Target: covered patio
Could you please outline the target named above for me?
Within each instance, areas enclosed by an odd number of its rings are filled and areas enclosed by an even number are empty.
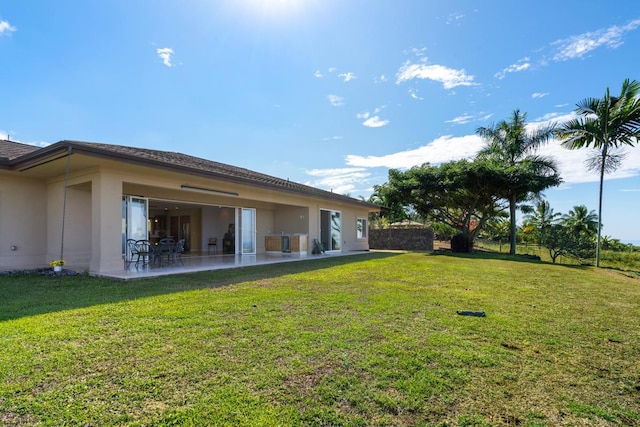
[[[332,256],[368,250],[368,213],[380,210],[379,206],[354,198],[241,168],[184,154],[136,147],[78,141],[61,141],[41,149],[0,139],[0,191],[10,203],[0,204],[0,224],[6,244],[0,250],[0,267],[10,269],[45,266],[52,261],[64,262],[67,268],[99,276],[126,278],[152,276],[305,259],[316,243]],[[130,259],[130,242],[156,246],[164,239],[171,239],[182,246],[184,252],[180,263],[157,266],[124,264],[123,259]],[[135,248],[135,253],[145,252],[143,248]]]
[[[205,253],[184,254],[178,262],[160,266],[157,264],[153,265],[142,263],[132,263],[120,269],[100,273],[98,276],[127,280],[132,279],[155,277],[167,275],[180,274],[243,267],[270,264],[291,262],[330,257],[337,257],[362,254],[363,250],[348,252],[312,255],[290,253],[276,254],[263,253],[250,255],[243,254],[211,255]],[[73,265],[68,268],[73,269]]]

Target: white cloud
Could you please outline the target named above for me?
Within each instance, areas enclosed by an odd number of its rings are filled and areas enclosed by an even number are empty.
[[[418,90],[411,88],[408,91],[409,94],[411,98],[418,100],[423,100],[424,98],[418,95]]]
[[[420,165],[424,163],[439,164],[448,161],[474,157],[484,144],[481,138],[475,134],[461,137],[442,136],[427,144],[416,149],[399,152],[381,156],[368,156],[350,155],[346,156],[346,162],[348,166],[371,167],[382,167],[402,169],[407,169],[413,166]]]
[[[329,72],[331,73],[336,71],[338,69],[335,67],[329,67],[328,69],[328,73]]]
[[[326,137],[321,140],[325,141],[334,140],[339,140],[343,139],[343,136],[337,135],[330,137]]]
[[[46,147],[52,144],[48,142],[40,141],[42,142],[22,142],[25,144],[32,145],[40,147]]]
[[[622,45],[625,34],[640,27],[640,18],[628,22],[627,24],[620,26],[615,25],[610,27],[569,37],[551,42],[548,48],[543,50],[551,50],[551,52],[538,58],[533,61],[528,57],[523,58],[511,65],[496,73],[494,77],[501,80],[505,78],[509,73],[514,73],[529,70],[535,66],[546,66],[549,62],[549,58],[554,61],[564,61],[582,58],[588,55],[593,51],[604,46],[610,49],[615,49]]]
[[[345,82],[348,82],[352,80],[357,78],[354,73],[350,72],[346,72],[348,73],[341,73],[337,76],[343,78],[344,83]]]
[[[451,89],[458,86],[471,86],[476,84],[473,81],[474,77],[466,74],[465,70],[456,70],[440,65],[428,65],[425,63],[413,64],[409,60],[401,66],[396,75],[396,83],[399,84],[414,79],[427,79],[436,81],[442,83],[445,89]]]
[[[377,84],[378,83],[382,83],[387,81],[389,79],[386,77],[387,76],[383,74],[378,77],[374,77],[373,81]]]
[[[595,150],[587,149],[582,149],[570,150],[562,147],[559,141],[554,140],[539,149],[538,153],[552,157],[557,161],[564,184],[571,184],[593,182],[599,182],[599,173],[588,170],[585,161],[594,155]],[[635,147],[625,147],[618,150],[625,156],[619,168],[615,171],[605,175],[605,180],[614,179],[627,178],[640,175],[640,151]]]
[[[389,122],[389,120],[381,120],[377,114],[381,112],[386,106],[386,105],[379,107],[375,108],[373,114],[369,112],[359,113],[355,115],[359,119],[366,119],[362,124],[367,127],[376,128],[386,126]]]
[[[9,24],[9,22],[5,21],[0,21],[0,35],[8,34],[8,33],[16,31],[16,28]]]
[[[457,23],[465,17],[465,15],[460,13],[453,13],[449,15],[446,21],[446,24],[451,25],[449,24]]]
[[[404,51],[403,54],[406,55],[412,54],[417,57],[421,57],[425,55],[426,49],[426,47],[421,47],[423,48],[412,48]]]
[[[422,147],[416,149],[379,156],[348,155],[345,160],[347,165],[371,168],[378,167],[405,169],[425,163],[438,164],[445,162],[459,160],[465,158],[473,158],[484,145],[484,141],[479,136],[473,135],[459,137],[443,136]],[[598,174],[587,169],[585,161],[595,153],[589,149],[571,150],[562,147],[558,141],[553,140],[539,149],[538,154],[551,157],[556,161],[565,186],[572,184],[592,182],[598,182],[599,178]],[[605,180],[634,177],[640,175],[640,150],[635,147],[626,147],[619,150],[626,155],[621,166],[615,172],[605,175]]]
[[[332,94],[328,94],[330,95],[327,95],[327,99],[329,100],[330,104],[337,107],[340,106],[344,105],[344,98],[340,96]]]
[[[554,158],[558,164],[559,170],[565,186],[578,183],[595,182],[599,182],[599,175],[595,172],[588,170],[585,161],[589,158],[593,156],[595,151],[591,149],[584,149],[570,150],[561,146],[561,142],[554,139],[548,143],[539,148],[538,154],[548,156]],[[609,174],[605,175],[605,179],[615,179],[626,178],[640,175],[640,150],[636,147],[625,147],[620,149],[620,153],[625,156],[618,170]],[[548,113],[532,122],[527,125],[527,129],[534,129],[554,123],[560,124],[576,117],[574,113]]]
[[[305,171],[307,174],[316,177],[325,177],[341,175],[345,175],[362,172],[367,170],[364,168],[334,168],[332,169],[314,169]]]
[[[530,68],[531,66],[530,62],[528,57],[526,57],[521,59],[517,62],[507,67],[493,76],[501,80],[505,78],[507,74],[512,73],[524,71]]]
[[[456,137],[450,136],[442,136],[418,148],[380,156],[348,155],[344,158],[346,165],[356,168],[393,168],[403,170],[426,163],[437,165],[445,162],[473,158],[485,145],[485,141],[477,135],[473,134]],[[551,157],[557,162],[560,174],[564,182],[563,188],[573,184],[599,181],[599,175],[595,172],[588,170],[584,162],[594,154],[594,150],[585,149],[571,150],[562,147],[559,141],[552,140],[539,149],[538,154]],[[620,167],[615,172],[605,175],[606,180],[626,178],[640,176],[640,147],[633,147],[625,146],[619,150],[625,157]],[[527,125],[529,130],[548,125],[552,122],[561,123],[576,116],[571,113],[567,114],[551,113]],[[487,119],[492,115],[488,114],[483,119]],[[640,191],[633,189],[624,191]],[[363,118],[370,113],[364,113]]]
[[[542,98],[549,95],[549,93],[533,93],[531,96],[532,98],[537,99]]]
[[[544,126],[547,126],[553,123],[559,124],[570,120],[576,118],[576,116],[573,112],[567,113],[562,113],[554,112],[552,113],[547,113],[540,117],[535,119],[527,124],[527,127],[533,129]]]
[[[163,64],[167,66],[168,67],[172,67],[172,56],[175,52],[170,48],[158,48],[157,51],[158,56],[163,60]]]
[[[622,26],[612,26],[608,28],[598,30],[593,32],[589,32],[552,42],[552,46],[556,47],[556,51],[552,59],[556,61],[564,61],[572,59],[582,58],[590,52],[603,46],[614,49],[622,45],[624,34],[635,29],[640,26],[640,19],[635,19]]]
[[[474,119],[474,117],[470,115],[466,114],[463,114],[463,115],[456,117],[453,119],[445,121],[445,123],[461,124],[465,124],[468,123]]]
[[[339,194],[349,193],[356,190],[357,186],[361,186],[367,183],[372,174],[364,168],[340,168],[336,169],[314,169],[305,172],[315,178],[312,182],[304,183],[319,188],[324,188]]]
[[[314,77],[318,78],[322,78],[323,76],[323,74],[318,70],[316,70],[314,74]]]
[[[386,126],[389,122],[389,120],[382,120],[377,116],[373,116],[364,121],[362,124],[367,127],[376,128]]]
[[[471,115],[466,113],[462,115],[450,120],[445,121],[445,123],[460,124],[458,125],[466,124],[473,121],[485,121],[494,115],[492,114],[479,113],[478,115]]]

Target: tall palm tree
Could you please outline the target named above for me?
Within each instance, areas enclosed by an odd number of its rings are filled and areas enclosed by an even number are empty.
[[[517,203],[524,201],[530,196],[550,187],[557,185],[561,182],[557,167],[553,160],[535,154],[538,148],[552,137],[554,133],[554,125],[550,125],[532,128],[526,126],[526,113],[515,110],[509,122],[504,120],[488,128],[480,127],[475,132],[487,141],[487,145],[479,152],[478,156],[496,161],[508,176],[512,178],[505,188],[505,197],[509,203],[511,237],[510,254],[516,254],[516,213]]]
[[[590,168],[598,171],[600,175],[599,188],[598,221],[596,252],[596,266],[600,266],[600,258],[603,186],[604,174],[616,169],[619,165],[622,159],[614,150],[624,145],[635,145],[640,139],[640,81],[626,79],[623,83],[620,95],[612,97],[608,87],[603,98],[587,98],[579,102],[575,111],[578,117],[563,124],[557,129],[557,135],[563,146],[572,149],[587,147],[592,147],[598,150],[597,155],[589,161]]]

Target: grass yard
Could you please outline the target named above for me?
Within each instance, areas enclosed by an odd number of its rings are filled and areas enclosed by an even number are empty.
[[[519,261],[488,253],[469,256],[385,253],[367,254],[125,282],[88,277],[51,277],[20,276],[0,278],[0,425],[168,426],[172,425],[268,426],[272,425],[345,426],[562,426],[640,426],[640,276],[615,270]],[[457,316],[456,310],[485,311],[486,317]]]
[[[640,251],[623,251],[601,250],[600,267],[613,268],[623,270],[628,270],[640,275]],[[534,244],[518,244],[516,248],[516,253],[521,254],[527,254],[539,256],[541,260],[551,262],[551,257],[547,249]],[[498,244],[498,243],[485,240],[478,240],[475,248],[482,250],[486,250],[508,254],[510,249],[509,243]],[[593,259],[580,261],[568,256],[560,256],[557,260],[557,264],[578,264],[585,263],[595,265],[595,254]],[[450,248],[449,241],[440,245],[445,249]]]

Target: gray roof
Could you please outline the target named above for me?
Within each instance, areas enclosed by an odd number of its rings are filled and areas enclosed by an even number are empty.
[[[2,160],[11,160],[19,157],[26,154],[30,153],[39,149],[39,147],[34,146],[6,140],[0,140],[0,159],[5,158]]]
[[[188,173],[228,181],[258,186],[304,195],[329,199],[368,208],[370,210],[379,210],[378,206],[361,200],[324,190],[242,168],[233,166],[180,153],[142,148],[92,142],[64,140],[43,148],[36,147],[9,141],[0,141],[0,157],[8,157],[11,163],[17,163],[23,161],[35,161],[43,156],[47,157],[69,151],[89,155]]]

